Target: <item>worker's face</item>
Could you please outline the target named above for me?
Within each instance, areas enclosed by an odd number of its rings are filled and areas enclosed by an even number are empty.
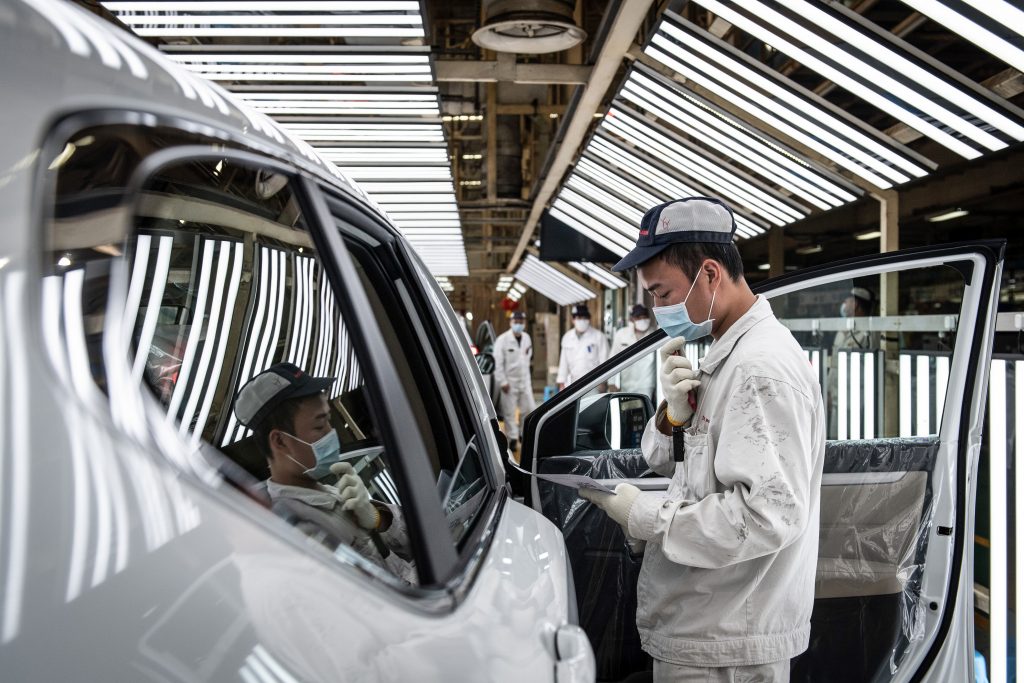
[[[329,406],[325,394],[317,394],[300,400],[299,406],[294,418],[293,429],[291,433],[275,430],[271,432],[270,441],[275,448],[282,449],[281,455],[286,457],[276,458],[282,467],[300,472],[312,468],[316,465],[316,459],[311,445],[329,433],[332,429],[329,419]]]
[[[862,315],[862,312],[859,308],[856,298],[851,295],[844,300],[841,305],[841,315],[844,317],[852,317]]]
[[[719,283],[719,276],[716,262],[706,259],[697,273],[688,275],[678,266],[667,262],[659,258],[654,258],[638,267],[639,285],[653,296],[655,306],[669,306],[684,302],[691,321],[700,322],[707,319],[715,288]],[[696,275],[696,283],[690,278]]]

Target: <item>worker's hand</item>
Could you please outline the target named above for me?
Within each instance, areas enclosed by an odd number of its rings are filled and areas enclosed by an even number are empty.
[[[336,487],[339,492],[342,503],[342,509],[352,514],[361,528],[368,530],[374,530],[378,528],[380,523],[380,514],[371,501],[368,491],[362,481],[348,462],[342,462],[331,465],[330,470],[339,477]]]
[[[565,383],[558,383],[558,390],[560,391],[564,390],[565,386]]]
[[[695,402],[691,400],[690,394],[701,384],[689,360],[684,355],[677,355],[685,344],[685,338],[674,338],[664,345],[659,351],[661,363],[659,373],[667,405],[667,412],[670,422],[677,425],[688,423],[693,415]]]
[[[619,391],[619,387],[613,384],[608,384],[608,389],[609,393],[616,393]]]
[[[505,393],[509,393],[510,391],[510,384],[506,383],[501,385],[501,391]]]
[[[601,509],[613,520],[617,523],[628,533],[628,521],[630,511],[637,497],[640,493],[640,489],[630,483],[621,483],[616,486],[615,493],[608,493],[592,489],[578,488],[578,495]]]

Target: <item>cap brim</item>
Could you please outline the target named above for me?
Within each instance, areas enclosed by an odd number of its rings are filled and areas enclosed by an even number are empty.
[[[612,269],[615,272],[621,272],[643,264],[659,254],[670,246],[670,244],[663,244],[661,245],[638,246],[631,251],[616,264]]]
[[[310,377],[304,386],[287,394],[287,398],[295,398],[315,395],[327,390],[335,383],[336,378],[328,377]]]

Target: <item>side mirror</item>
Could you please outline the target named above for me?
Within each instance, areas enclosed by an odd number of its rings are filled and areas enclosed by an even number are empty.
[[[574,450],[615,450],[639,447],[646,424],[654,412],[653,405],[650,398],[644,394],[624,393],[614,393],[582,398],[579,403],[574,446]]]
[[[493,374],[495,367],[495,360],[493,354],[484,352],[476,356],[476,360],[480,371],[483,375]]]
[[[521,500],[525,496],[530,484],[530,477],[517,469],[514,456],[509,449],[509,443],[507,437],[498,427],[497,420],[492,423],[500,451],[503,455],[503,463],[507,482],[513,497]]]

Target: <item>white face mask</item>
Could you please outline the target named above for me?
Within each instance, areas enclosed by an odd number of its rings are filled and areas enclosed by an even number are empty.
[[[311,468],[305,469],[303,473],[310,478],[316,481],[330,474],[330,466],[339,461],[338,456],[340,452],[340,441],[336,430],[332,428],[328,433],[314,443],[310,443],[286,432],[282,432],[294,440],[306,445],[312,449],[315,459],[315,465]],[[305,466],[290,456],[287,456],[301,466]]]
[[[640,319],[635,321],[634,322],[634,326],[637,332],[642,333],[647,331],[650,327],[650,319]]]
[[[587,331],[590,327],[590,321],[586,319],[577,319],[573,321],[576,332],[581,334]]]

